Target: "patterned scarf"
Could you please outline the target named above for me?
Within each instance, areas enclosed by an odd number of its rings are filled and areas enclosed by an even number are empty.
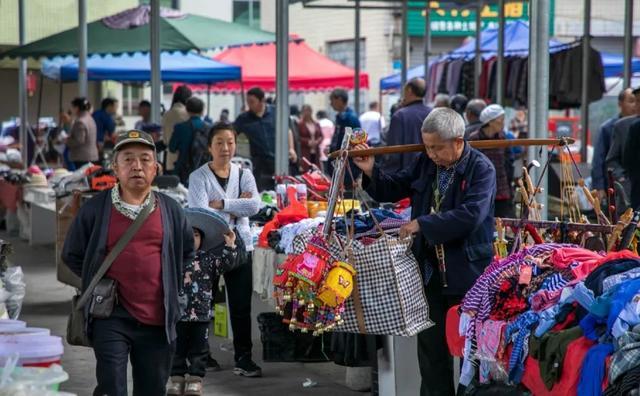
[[[151,203],[151,198],[152,194],[149,194],[143,203],[135,209],[132,208],[132,205],[125,203],[122,199],[120,195],[119,189],[119,185],[117,184],[111,189],[111,196],[112,202],[117,211],[126,217],[132,220],[135,220],[142,209],[147,205],[152,204],[153,206],[151,210],[154,211],[156,203],[155,200]]]

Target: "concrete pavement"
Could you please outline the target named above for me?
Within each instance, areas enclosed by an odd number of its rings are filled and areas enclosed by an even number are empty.
[[[318,396],[322,395],[341,396],[369,395],[369,393],[355,392],[345,386],[345,368],[331,363],[304,364],[300,363],[261,363],[261,343],[254,329],[254,359],[263,369],[264,376],[260,378],[244,378],[233,375],[233,353],[229,350],[230,340],[214,338],[212,346],[215,356],[224,369],[220,372],[208,373],[205,379],[205,395],[233,396],[246,395],[301,395]],[[73,289],[60,283],[56,280],[54,259],[55,253],[53,246],[30,246],[25,242],[1,232],[0,238],[12,243],[15,251],[9,259],[24,270],[27,286],[27,292],[20,319],[26,321],[30,327],[43,327],[51,329],[52,334],[64,337]],[[62,385],[61,390],[75,393],[80,396],[91,395],[95,384],[95,361],[92,350],[88,348],[68,346],[65,342],[65,353],[62,360],[63,368],[70,374],[70,380]],[[307,377],[318,383],[316,387],[303,388],[302,384]],[[253,316],[266,308],[255,300]],[[129,392],[131,392],[131,379],[129,379]],[[258,327],[254,319],[253,325]]]

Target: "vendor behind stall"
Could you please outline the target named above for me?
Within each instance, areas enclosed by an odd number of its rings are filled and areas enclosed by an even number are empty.
[[[426,150],[411,167],[394,174],[387,174],[376,165],[373,157],[355,158],[354,162],[363,172],[363,186],[374,199],[388,202],[410,197],[412,206],[412,221],[400,229],[400,237],[415,235],[413,251],[422,269],[431,318],[436,325],[418,334],[418,359],[422,378],[421,395],[454,395],[452,364],[445,338],[445,317],[448,309],[458,303],[492,259],[492,242],[494,229],[493,208],[496,189],[496,172],[489,159],[464,141],[465,126],[463,118],[450,108],[437,108],[431,112],[422,125],[422,139]],[[363,145],[355,149],[367,147]]]

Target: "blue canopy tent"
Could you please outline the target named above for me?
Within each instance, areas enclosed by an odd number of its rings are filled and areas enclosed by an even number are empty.
[[[167,82],[201,83],[211,84],[223,81],[241,80],[241,67],[227,64],[192,53],[161,53],[161,80]],[[104,56],[95,55],[88,58],[87,63],[88,79],[96,81],[109,80],[123,82],[139,82],[150,81],[151,73],[149,54],[136,53],[132,55],[123,54],[118,56],[108,55]],[[78,60],[74,57],[57,57],[50,60],[43,61],[42,72],[45,77],[64,82],[77,80],[78,74]]]
[[[619,55],[615,54],[602,52],[601,54],[604,70],[605,77],[620,77],[623,75],[624,63],[624,59],[623,55]],[[640,71],[640,58],[632,58],[631,73],[633,74]]]
[[[505,56],[523,56],[528,54],[529,46],[529,23],[515,19],[515,21],[506,22],[504,32],[504,52]],[[497,56],[498,38],[498,28],[489,28],[482,31],[481,36],[481,56],[485,59]],[[458,48],[440,57],[435,61],[439,61],[447,58],[452,59],[458,59],[463,58],[472,59],[475,55],[475,38],[471,38]],[[396,90],[400,88],[400,73],[380,79],[380,90]],[[408,78],[419,77],[424,77],[424,65],[420,65],[412,68],[408,71]],[[566,44],[560,42],[551,38],[549,41],[549,48],[552,53],[565,48]]]

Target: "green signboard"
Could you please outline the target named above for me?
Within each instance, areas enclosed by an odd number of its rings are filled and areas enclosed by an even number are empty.
[[[476,10],[472,8],[467,8],[452,6],[448,3],[436,1],[430,1],[430,19],[431,33],[433,37],[463,37],[475,35],[476,27]],[[424,36],[425,24],[425,13],[424,6],[424,2],[409,2],[408,31],[410,36]],[[529,1],[509,2],[505,4],[505,17],[506,21],[515,20],[529,21]],[[482,23],[481,30],[498,27],[498,4],[483,5],[481,12]],[[550,5],[551,14],[550,29],[550,34],[553,35],[553,20],[554,0],[551,0]]]

